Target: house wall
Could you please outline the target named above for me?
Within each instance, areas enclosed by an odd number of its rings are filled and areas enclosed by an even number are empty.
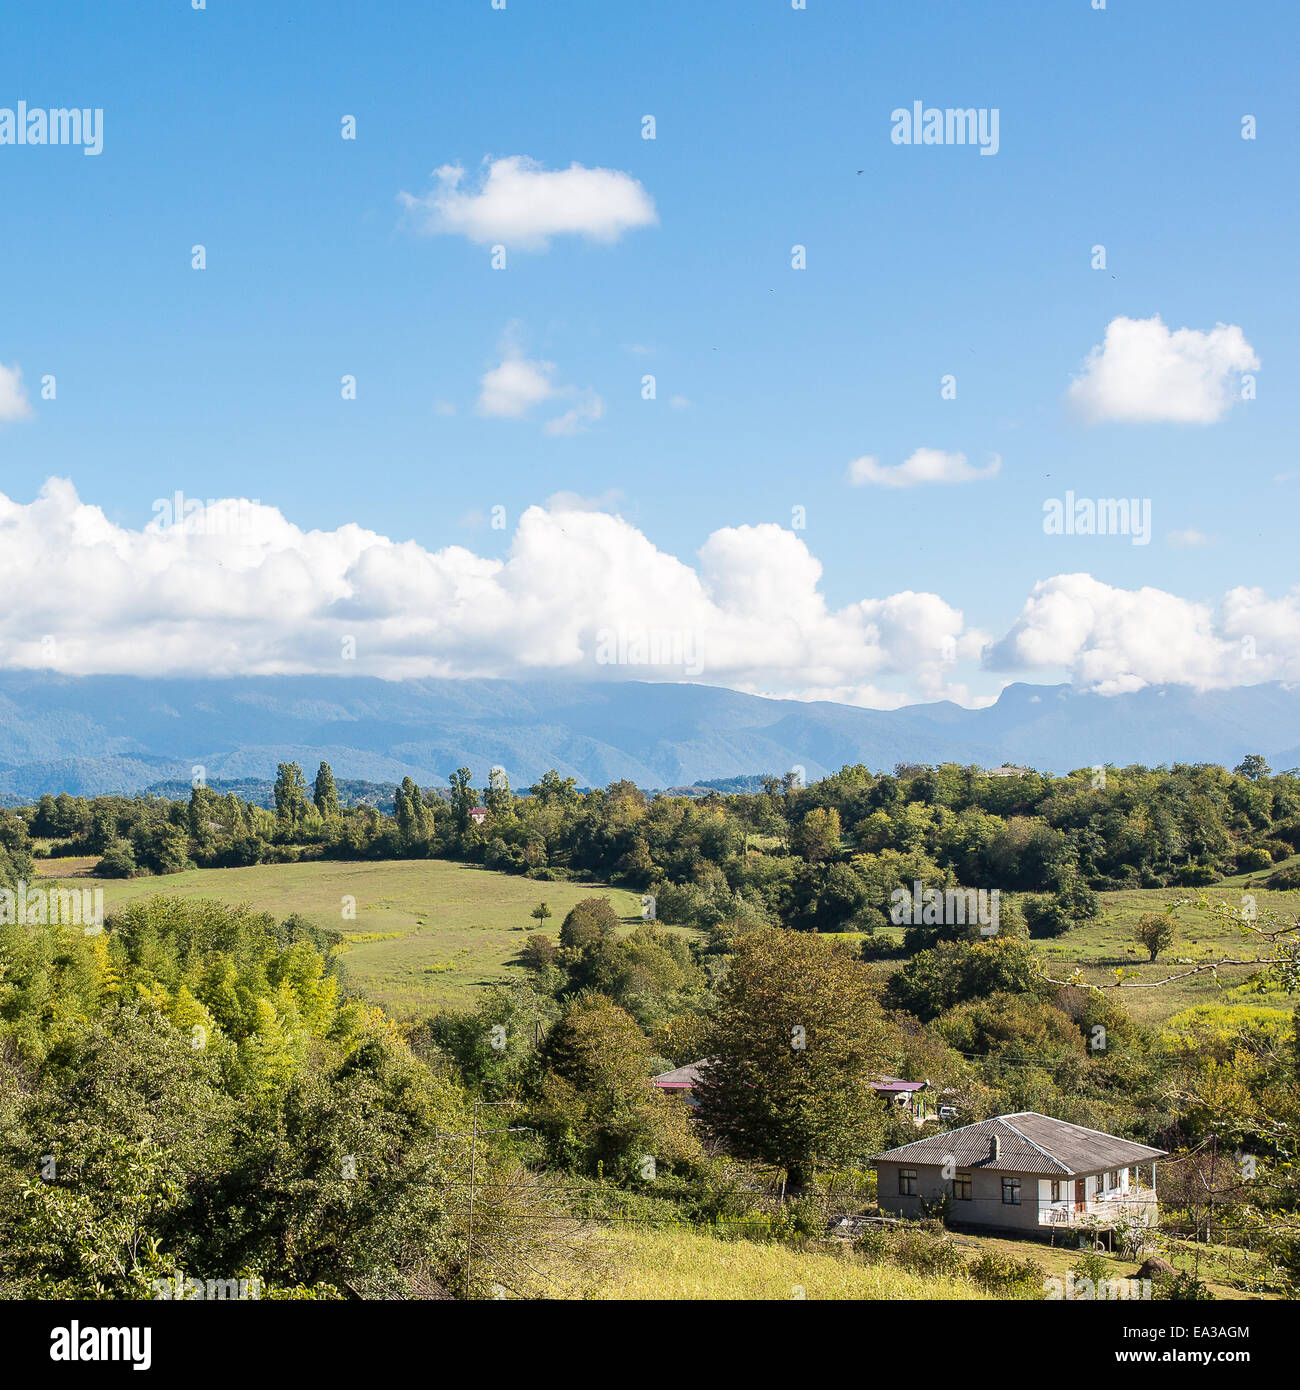
[[[954,1199],[951,1205],[951,1220],[962,1224],[1015,1229],[1038,1230],[1038,1180],[1036,1175],[1021,1175],[1021,1201],[1019,1205],[1002,1203],[1002,1180],[1005,1170],[984,1167],[958,1171],[970,1171],[972,1179],[972,1197],[970,1201]],[[919,1217],[922,1201],[935,1201],[951,1190],[951,1183],[942,1176],[942,1168],[937,1165],[908,1165],[881,1162],[877,1167],[878,1201],[882,1210],[907,1217]],[[902,1196],[898,1192],[898,1173],[902,1167],[913,1167],[917,1174],[917,1197]]]
[[[950,1209],[952,1222],[967,1225],[1038,1231],[1050,1229],[1052,1213],[1060,1215],[1062,1225],[1075,1221],[1075,1176],[1060,1177],[1060,1201],[1051,1201],[1051,1179],[1034,1174],[1018,1174],[985,1166],[959,1171],[972,1173],[971,1200],[953,1198]],[[938,1165],[883,1163],[877,1164],[878,1202],[883,1211],[906,1217],[920,1217],[922,1202],[934,1202],[953,1189]],[[1104,1172],[1085,1175],[1087,1214],[1116,1214],[1116,1199],[1105,1199]],[[917,1196],[903,1196],[898,1193],[898,1173],[908,1166],[917,1173]],[[1020,1204],[1002,1203],[1002,1176],[1020,1176]],[[1128,1169],[1121,1169],[1118,1193],[1124,1196],[1132,1191]]]

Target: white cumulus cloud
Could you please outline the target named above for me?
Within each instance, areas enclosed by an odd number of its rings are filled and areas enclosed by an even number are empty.
[[[593,507],[613,503],[560,495],[522,514],[505,559],[483,557],[458,544],[434,551],[349,524],[332,531],[302,531],[271,506],[225,501],[189,526],[122,527],[80,498],[70,481],[52,478],[27,505],[0,495],[0,593],[23,597],[0,606],[0,663],[87,673],[182,674],[362,673],[387,677],[524,675],[551,672],[600,678],[696,680],[779,695],[836,689],[862,702],[897,703],[898,695],[875,685],[895,677],[936,698],[963,694],[946,683],[955,654],[982,646],[957,609],[935,595],[907,592],[831,608],[821,590],[822,567],[799,536],[772,523],[721,528],[706,539],[695,565],[662,551],[625,518]],[[355,641],[356,661],[340,660],[347,637]]]
[[[1207,424],[1222,420],[1232,405],[1239,375],[1260,369],[1260,361],[1239,326],[1220,323],[1207,332],[1186,328],[1170,331],[1157,314],[1149,319],[1115,318],[1108,324],[1103,344],[1094,347],[1068,389],[1068,398],[1088,422],[1169,422]]]
[[[528,157],[517,155],[484,161],[486,168],[476,187],[468,188],[464,168],[455,163],[434,170],[435,185],[427,195],[398,194],[412,224],[422,233],[461,235],[478,244],[500,243],[510,248],[544,251],[555,236],[572,235],[603,243],[614,243],[628,230],[658,224],[654,201],[639,181],[623,171],[572,164],[566,169],[550,170]]]
[[[604,401],[594,390],[558,384],[555,378],[556,366],[553,362],[529,359],[519,344],[520,325],[513,321],[506,328],[501,347],[502,361],[482,375],[476,408],[479,415],[491,418],[520,419],[527,417],[537,406],[547,402],[572,401],[569,408],[542,426],[547,436],[568,436],[583,432],[589,424],[603,417]]]
[[[29,418],[34,414],[23,383],[21,368],[16,364],[11,367],[0,364],[0,423],[16,422]]]
[[[965,454],[922,447],[916,450],[900,465],[883,467],[875,456],[864,456],[850,462],[847,479],[852,486],[874,485],[899,488],[936,483],[965,483],[991,478],[999,472],[1002,460],[995,453],[983,467],[970,464]]]
[[[304,532],[273,507],[233,498],[208,506],[184,525],[167,525],[166,505],[140,530],[114,523],[63,479],[50,479],[31,503],[0,498],[0,664],[8,668],[149,675],[368,674],[387,678],[564,675],[594,679],[695,680],[754,692],[886,707],[924,698],[979,704],[959,675],[964,662],[999,671],[1067,671],[1076,684],[1110,694],[1166,681],[1204,689],[1272,680],[1300,680],[1300,586],[1280,598],[1242,586],[1210,605],[1152,588],[1120,590],[1085,574],[1060,575],[1037,583],[1001,640],[975,626],[943,595],[907,590],[831,606],[822,589],[822,565],[799,534],[774,524],[727,526],[709,534],[693,562],[667,553],[612,509],[618,499],[558,495],[523,512],[504,558],[483,556],[460,544],[434,550],[356,526]],[[350,638],[356,659],[342,659]]]
[[[1002,639],[986,650],[985,665],[1000,672],[1066,668],[1075,684],[1107,694],[1167,683],[1185,684],[1198,689],[1223,688],[1266,681],[1300,679],[1300,587],[1278,599],[1254,588],[1233,588],[1215,605],[1191,600],[1151,587],[1129,590],[1108,585],[1085,573],[1058,575],[1036,584],[1014,624]]]
[[[488,370],[481,379],[477,410],[482,416],[502,418],[521,418],[539,404],[548,400],[556,393],[553,377],[555,365],[549,362],[529,360],[520,355],[509,353],[498,366]]]

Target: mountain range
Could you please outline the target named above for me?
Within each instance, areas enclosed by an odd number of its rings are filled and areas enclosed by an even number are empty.
[[[288,676],[191,679],[0,672],[0,793],[9,804],[48,792],[88,795],[133,792],[164,781],[190,782],[198,766],[209,781],[269,778],[279,761],[298,761],[310,779],[322,758],[342,777],[391,784],[408,775],[423,785],[444,785],[451,770],[466,764],[481,786],[491,765],[502,765],[518,790],[551,767],[589,787],[625,777],[648,789],[802,769],[810,781],[849,762],[887,770],[900,762],[998,765],[1007,762],[1058,772],[1096,764],[1210,762],[1233,766],[1248,752],[1262,752],[1277,769],[1300,764],[1300,688],[1274,683],[1199,693],[1174,685],[1105,697],[1064,686],[1011,685],[988,708],[968,709],[946,702],[882,710],[756,696],[713,686],[659,683],[428,679],[396,682],[367,678]]]

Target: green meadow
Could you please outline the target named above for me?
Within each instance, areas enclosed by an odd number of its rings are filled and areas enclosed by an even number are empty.
[[[187,898],[208,896],[266,911],[281,920],[295,913],[343,937],[347,971],[361,989],[399,1018],[423,1014],[442,1006],[466,1007],[481,987],[520,976],[517,954],[534,922],[531,911],[544,900],[554,914],[542,928],[554,937],[567,910],[585,896],[606,895],[629,931],[640,921],[640,897],[626,890],[593,883],[540,882],[445,860],[323,861],[226,869],[198,869],[172,875],[124,880],[86,880],[94,860],[38,860],[41,874],[103,887],[107,913],[139,897],[162,894]],[[1253,1009],[1277,1008],[1281,997],[1244,984],[1254,972],[1248,967],[1230,967],[1152,987],[1194,964],[1227,955],[1253,956],[1259,944],[1232,925],[1188,906],[1177,909],[1175,943],[1153,964],[1132,937],[1139,916],[1195,894],[1195,890],[1168,888],[1102,894],[1102,916],[1055,939],[1034,942],[1051,972],[1063,979],[1078,965],[1087,981],[1106,985],[1123,969],[1127,980],[1117,995],[1135,1020],[1156,1026],[1195,1006],[1227,1004]],[[1244,874],[1205,889],[1209,902],[1241,904],[1242,893],[1251,892],[1261,913],[1271,909],[1293,918],[1300,913],[1300,891],[1274,892],[1254,886],[1258,879]],[[355,918],[344,918],[344,903],[355,899]],[[881,932],[901,941],[901,927]],[[845,940],[861,940],[858,933],[840,933]]]
[[[81,877],[93,861],[43,860],[37,862],[46,876],[60,869],[66,882],[103,887],[106,914],[141,897],[164,895],[185,898],[212,897],[269,913],[280,921],[296,913],[319,927],[343,935],[347,974],[366,994],[399,1018],[428,1013],[442,1006],[470,1006],[480,988],[524,974],[515,961],[529,930],[538,927],[530,912],[544,900],[554,915],[540,928],[556,939],[563,916],[579,899],[606,895],[629,931],[641,921],[640,897],[625,890],[590,883],[540,882],[444,860],[328,861],[222,869],[198,869],[170,875],[117,881]],[[347,899],[355,899],[355,919],[343,916]]]
[[[1112,983],[1122,968],[1127,980],[1115,993],[1135,1020],[1157,1025],[1193,1006],[1224,1005],[1261,1009],[1289,1007],[1277,986],[1265,991],[1245,982],[1258,971],[1250,967],[1228,967],[1156,986],[1155,982],[1175,976],[1197,964],[1228,956],[1251,958],[1268,953],[1265,944],[1237,926],[1188,905],[1174,912],[1175,940],[1154,964],[1134,939],[1134,927],[1145,912],[1163,912],[1170,904],[1196,896],[1196,889],[1166,888],[1102,894],[1102,916],[1055,939],[1035,943],[1051,969],[1079,966],[1086,980],[1096,984]],[[1207,887],[1203,892],[1211,905],[1225,903],[1240,908],[1245,892],[1253,896],[1260,916],[1271,910],[1292,921],[1300,914],[1300,891],[1268,891],[1255,886],[1261,876],[1240,875]]]

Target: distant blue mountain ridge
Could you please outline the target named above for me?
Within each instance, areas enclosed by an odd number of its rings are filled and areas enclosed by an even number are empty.
[[[1057,772],[1098,764],[1201,762],[1234,765],[1248,752],[1263,753],[1276,770],[1300,764],[1300,688],[1274,683],[1201,693],[1172,684],[1106,698],[1064,686],[1012,685],[988,708],[971,710],[946,702],[877,711],[833,703],[764,698],[713,686],[662,683],[429,679],[395,682],[366,678],[290,676],[190,679],[0,672],[0,793],[8,803],[62,791],[84,795],[133,792],[165,781],[189,784],[197,765],[210,781],[266,780],[280,761],[298,761],[310,778],[323,758],[339,777],[391,785],[408,775],[423,785],[439,785],[462,764],[482,786],[491,765],[502,765],[517,790],[552,768],[588,787],[626,778],[645,788],[677,787],[802,768],[810,780],[855,762],[880,771],[901,762],[997,765],[1007,762]]]

